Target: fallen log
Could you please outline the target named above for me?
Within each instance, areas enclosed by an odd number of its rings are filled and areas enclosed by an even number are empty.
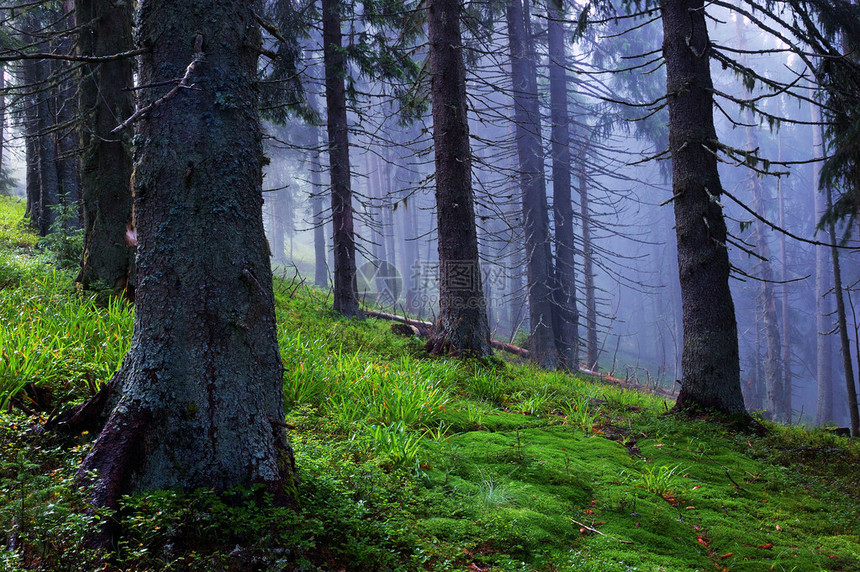
[[[414,327],[418,330],[420,337],[429,337],[435,326],[432,322],[413,319],[393,314],[371,310],[363,310],[367,316],[402,323]],[[496,340],[491,340],[491,346],[495,349],[516,355],[523,358],[529,358],[529,350],[510,344]]]

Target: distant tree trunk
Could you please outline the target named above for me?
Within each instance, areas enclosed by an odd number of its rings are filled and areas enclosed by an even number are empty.
[[[828,258],[827,248],[823,246],[815,246],[816,347],[816,370],[817,392],[816,425],[820,426],[832,422],[835,418],[833,404],[833,389],[832,344],[829,332],[832,328],[832,321],[829,317],[833,311],[828,296],[832,286],[831,276],[828,272]],[[812,162],[812,186],[815,221],[820,221],[827,209],[825,193],[820,190],[820,163]],[[816,105],[811,105],[812,143],[814,158],[824,157],[824,152],[821,129],[817,124],[821,121],[820,113]]]
[[[764,382],[766,393],[765,409],[774,420],[784,423],[791,422],[791,413],[786,396],[782,366],[782,349],[773,284],[774,278],[770,260],[771,254],[770,246],[765,235],[765,225],[757,219],[754,224],[756,252],[764,259],[759,261],[759,289],[757,300],[762,314],[765,346],[764,369]],[[748,177],[753,196],[753,209],[759,213],[764,213],[766,208],[764,193],[760,180],[755,173],[750,173]],[[746,127],[748,149],[759,149],[758,140],[752,127]],[[751,110],[747,109],[745,113],[745,123],[752,126],[754,119]]]
[[[57,149],[55,135],[52,130],[56,125],[56,118],[51,95],[52,90],[49,81],[51,74],[51,62],[47,60],[37,60],[37,80],[43,88],[36,96],[38,165],[39,165],[39,217],[37,221],[37,231],[43,237],[50,233],[57,215],[56,208],[59,203],[59,186]]]
[[[2,177],[3,171],[3,164],[5,144],[6,103],[5,93],[6,81],[5,73],[6,69],[4,64],[0,64],[0,177]],[[8,189],[4,187],[0,189],[0,194],[8,194]],[[4,177],[0,183],[4,185],[6,181]]]
[[[574,221],[571,194],[571,161],[566,66],[565,33],[561,23],[562,13],[554,7],[555,0],[547,0],[548,24],[549,71],[551,110],[553,204],[556,261],[555,266],[555,287],[554,301],[558,310],[555,335],[559,358],[559,366],[575,370],[579,367],[579,334],[578,327],[579,315],[577,306],[575,260],[576,249],[573,225]]]
[[[255,18],[260,3],[240,0],[177,0],[170,2],[143,1],[139,6],[140,44],[150,49],[140,60],[140,84],[168,86],[142,91],[142,105],[164,95],[185,69],[198,90],[181,90],[140,121],[135,178],[135,203],[139,244],[135,320],[131,349],[108,387],[118,393],[118,403],[80,469],[79,476],[85,481],[90,471],[97,470],[93,503],[115,508],[121,494],[135,491],[174,488],[189,490],[202,487],[223,491],[234,486],[264,485],[277,501],[289,501],[284,487],[293,481],[293,459],[283,426],[282,367],[278,350],[270,264],[262,220],[262,140],[254,82],[261,36]]]
[[[314,128],[317,133],[317,140],[311,153],[311,184],[312,190],[311,199],[313,216],[314,234],[315,285],[321,288],[325,288],[329,285],[328,276],[328,267],[326,259],[326,250],[324,204],[323,189],[321,179],[321,168],[319,153],[316,148],[319,144],[318,129]]]
[[[78,110],[76,94],[79,82],[65,73],[66,64],[61,62],[52,62],[53,73],[57,77],[53,100],[53,106],[55,110],[55,122],[59,129],[56,135],[58,186],[60,202],[70,210],[64,223],[67,228],[81,228],[80,199],[80,169],[78,151],[80,146],[78,130],[73,127],[78,116]],[[74,38],[68,35],[63,35],[51,45],[54,53],[71,53],[75,45]],[[63,21],[64,31],[74,30],[76,26],[76,11],[68,12]]]
[[[858,410],[858,399],[849,339],[841,271],[839,250],[836,246],[837,240],[834,223],[830,222],[827,226],[831,245],[831,259],[833,274],[834,291],[836,299],[836,315],[841,347],[841,352],[846,384],[851,432],[852,437],[860,435],[860,410]],[[827,210],[831,209],[833,204],[831,187],[827,186],[825,192]]]
[[[460,0],[430,0],[428,7],[429,58],[431,70],[431,93],[436,174],[436,200],[440,278],[440,308],[435,331],[426,345],[435,353],[451,353],[482,357],[492,354],[479,257],[473,195],[464,61],[460,27]]]
[[[597,319],[596,294],[594,268],[594,252],[591,234],[592,228],[592,218],[589,201],[589,190],[586,157],[590,141],[584,133],[577,160],[578,180],[580,203],[580,210],[582,241],[583,276],[586,316],[585,320],[586,334],[586,367],[591,370],[596,370],[598,362]]]
[[[730,267],[726,242],[726,227],[718,200],[722,191],[715,155],[717,137],[713,121],[713,101],[710,71],[710,46],[706,22],[704,0],[666,0],[661,7],[664,32],[663,52],[666,64],[668,101],[670,118],[670,147],[673,164],[673,193],[683,314],[684,335],[681,388],[675,406],[679,410],[706,408],[732,414],[745,412],[740,382],[737,328],[732,298],[728,283]]]
[[[544,164],[536,74],[536,60],[530,39],[531,25],[521,0],[510,0],[507,9],[507,21],[509,37],[514,109],[516,124],[516,143],[519,165],[525,239],[530,329],[530,357],[544,368],[555,369],[558,365],[558,354],[553,328],[553,302],[554,276],[550,244],[548,213],[544,173]]]
[[[81,271],[76,279],[85,289],[106,288],[134,300],[134,262],[135,248],[131,182],[132,168],[131,135],[128,130],[115,134],[110,132],[134,113],[134,96],[127,88],[132,87],[134,62],[131,58],[93,64],[81,63],[80,101],[79,106],[82,114],[80,140],[82,149],[81,182],[83,221],[85,240]],[[78,49],[82,56],[105,56],[133,49],[132,23],[133,19],[133,3],[116,4],[111,0],[76,0],[77,19],[81,26],[78,36]]]
[[[781,306],[781,318],[783,329],[782,359],[783,369],[783,385],[785,406],[789,416],[787,423],[791,424],[793,415],[792,398],[793,379],[792,370],[792,345],[790,311],[788,279],[788,262],[786,250],[786,238],[784,233],[780,233],[780,258],[782,290],[780,298]],[[779,215],[779,224],[781,228],[786,228],[784,198],[782,188],[782,179],[778,178],[777,184]],[[778,160],[782,161],[782,149],[781,140],[778,140],[779,150]]]
[[[352,202],[346,98],[344,79],[346,67],[342,46],[341,15],[342,5],[340,0],[322,0],[322,9],[328,142],[332,209],[334,264],[333,308],[347,317],[359,316],[360,312],[358,299],[354,224]]]

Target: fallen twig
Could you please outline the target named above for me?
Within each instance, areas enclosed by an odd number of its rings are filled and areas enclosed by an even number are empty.
[[[615,540],[625,544],[634,544],[634,541],[623,540],[613,536],[607,534],[600,531],[595,528],[571,518],[570,520],[576,524],[588,530],[598,534]]]

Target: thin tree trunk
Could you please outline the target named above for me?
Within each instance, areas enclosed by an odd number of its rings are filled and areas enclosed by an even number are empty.
[[[165,2],[143,1],[140,6],[140,43],[151,48],[140,60],[140,80],[142,85],[165,85],[176,79],[176,70],[186,70],[197,89],[179,91],[138,124],[141,141],[135,175],[135,203],[139,244],[135,323],[131,348],[108,388],[118,394],[118,403],[78,472],[84,482],[96,470],[93,505],[115,507],[121,495],[133,491],[174,488],[191,490],[202,487],[222,491],[235,486],[264,485],[278,502],[289,502],[285,486],[291,486],[294,470],[292,453],[283,426],[282,367],[277,344],[270,263],[262,221],[262,138],[253,83],[261,39],[255,16],[260,3],[237,0],[180,0]],[[142,104],[150,103],[170,90],[170,86],[142,91]]]
[[[525,239],[530,331],[530,350],[532,359],[542,367],[553,369],[558,366],[558,355],[553,327],[553,304],[554,276],[550,244],[548,213],[544,173],[544,164],[536,74],[536,60],[530,40],[530,23],[521,0],[511,0],[507,8],[507,19],[510,47],[511,70],[516,131],[516,143],[519,165]]]
[[[816,370],[817,392],[816,425],[820,426],[832,422],[835,418],[833,404],[833,389],[832,344],[830,334],[831,322],[828,318],[831,314],[832,308],[827,295],[832,285],[828,271],[828,255],[826,246],[815,246],[816,348]],[[815,220],[820,221],[827,209],[825,193],[820,190],[820,163],[812,162],[812,186]],[[817,106],[811,104],[812,138],[813,153],[815,158],[823,157],[824,152],[822,139],[821,128],[817,125],[821,119]]]
[[[429,58],[431,70],[431,93],[436,174],[436,201],[440,274],[440,308],[435,332],[426,345],[435,353],[452,353],[481,357],[492,354],[479,257],[475,220],[465,82],[465,69],[460,28],[460,0],[430,0],[428,7]]]
[[[589,370],[596,371],[598,362],[597,319],[596,294],[594,268],[594,252],[591,235],[592,227],[588,180],[586,165],[586,160],[589,143],[588,137],[583,137],[578,156],[577,164],[579,189],[582,242],[583,274],[586,316],[585,322],[586,330],[586,365]]]
[[[834,291],[836,298],[836,313],[847,393],[850,423],[852,436],[860,436],[860,411],[858,405],[857,392],[849,339],[841,271],[839,251],[836,246],[837,240],[834,223],[830,222],[827,226],[831,245],[831,262],[833,271]],[[826,205],[829,211],[832,207],[832,189],[828,186],[825,187]]]
[[[556,285],[554,299],[557,309],[556,343],[559,354],[559,365],[568,369],[578,370],[579,354],[579,336],[578,325],[579,317],[576,292],[574,217],[571,196],[571,164],[568,101],[564,31],[560,21],[562,15],[554,6],[555,0],[547,0],[548,24],[549,71],[551,110],[553,203],[556,260],[555,267],[555,279]]]
[[[0,64],[0,185],[4,185],[7,181],[3,176],[3,164],[5,144],[6,105],[5,91],[6,83],[5,73],[6,69],[4,64]],[[8,189],[0,186],[0,194],[4,194],[8,193]]]
[[[780,250],[782,291],[780,296],[781,308],[781,317],[783,328],[782,358],[783,362],[783,385],[785,405],[789,416],[788,421],[789,425],[793,422],[792,391],[793,385],[792,362],[792,346],[790,312],[788,277],[788,262],[786,248],[786,238],[784,233],[780,233]],[[779,214],[779,224],[781,228],[786,228],[784,198],[782,188],[782,179],[778,178],[777,183]],[[778,154],[778,160],[782,161],[782,149],[781,138],[778,142],[779,149]]]
[[[663,50],[667,73],[667,87],[670,121],[670,147],[673,164],[673,193],[683,314],[684,343],[683,348],[681,389],[675,406],[677,410],[710,409],[732,414],[745,412],[740,382],[737,328],[729,282],[729,261],[726,240],[726,227],[718,200],[722,190],[716,163],[716,133],[713,121],[713,101],[710,71],[710,47],[705,16],[704,0],[666,0],[661,7],[664,32]]]
[[[764,368],[764,383],[766,391],[765,409],[774,420],[784,423],[790,422],[791,412],[786,399],[782,366],[782,355],[775,297],[773,289],[774,276],[770,261],[771,253],[770,246],[765,235],[765,225],[757,219],[754,225],[756,251],[764,260],[759,260],[759,291],[757,299],[763,321],[765,347]],[[749,173],[749,182],[753,196],[753,209],[759,213],[764,213],[766,208],[763,188],[756,174]],[[751,127],[747,127],[747,144],[749,149],[758,149],[758,140]],[[754,120],[751,110],[745,110],[745,123],[750,126]]]
[[[133,165],[131,146],[131,133],[125,130],[115,135],[111,131],[134,113],[134,97],[128,89],[133,83],[133,59],[124,59],[96,64],[82,64],[79,107],[82,114],[80,140],[82,149],[81,178],[82,210],[85,240],[81,271],[76,280],[86,289],[106,288],[134,300],[134,265],[135,247],[131,181]],[[132,34],[133,3],[115,4],[110,0],[76,0],[77,20],[82,25],[77,39],[80,55],[104,56],[130,50],[134,46]]]
[[[37,222],[37,230],[42,237],[50,233],[57,216],[56,208],[59,204],[59,185],[57,151],[55,135],[52,131],[56,124],[56,118],[51,95],[52,89],[48,84],[51,73],[51,62],[46,60],[38,60],[37,69],[37,81],[42,82],[43,89],[36,95],[38,155],[39,173],[39,191],[40,215]]]
[[[332,209],[334,264],[334,277],[333,306],[335,310],[348,317],[358,316],[360,312],[358,299],[354,223],[350,177],[350,168],[346,97],[344,81],[346,66],[342,46],[341,16],[342,4],[340,0],[322,0],[322,10],[329,163]]]

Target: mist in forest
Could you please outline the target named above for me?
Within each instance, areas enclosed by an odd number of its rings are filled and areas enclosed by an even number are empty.
[[[536,351],[535,291],[535,229],[544,224],[549,235],[542,242],[558,290],[571,280],[569,314],[574,315],[578,368],[677,393],[680,387],[684,339],[669,134],[663,25],[657,8],[624,17],[593,15],[591,24],[582,27],[581,6],[516,2],[501,12],[487,3],[467,3],[461,16],[471,167],[483,303],[493,340]],[[857,234],[851,218],[836,224],[832,233],[818,223],[829,206],[819,183],[827,135],[809,59],[792,48],[780,12],[751,16],[741,8],[709,7],[708,33],[715,53],[711,57],[718,166],[722,190],[713,194],[725,218],[729,237],[719,247],[728,250],[745,406],[794,424],[848,424],[848,399],[837,327],[831,244],[837,240],[849,335],[857,356]],[[440,280],[474,280],[471,267],[458,277],[440,268],[431,90],[430,48],[420,24],[397,21],[401,31],[368,17],[359,3],[342,13],[346,59],[340,87],[344,94],[346,126],[336,135],[346,141],[348,177],[339,181],[335,195],[352,215],[349,249],[354,241],[354,281],[362,307],[433,323],[440,313]],[[280,39],[290,45],[292,61],[260,59],[262,82],[286,86],[289,102],[263,94],[264,220],[275,274],[332,292],[338,310],[336,274],[343,239],[332,235],[345,211],[334,205],[332,86],[323,28],[309,28],[286,39],[264,34],[264,54],[276,54]],[[18,181],[17,194],[28,197],[33,176],[24,142],[40,138],[33,114],[17,104],[15,85],[32,85],[26,65],[6,77],[4,181]],[[545,223],[525,221],[524,187],[533,183]],[[572,247],[560,240],[564,216],[572,216]],[[572,248],[572,265],[562,277],[562,249]],[[780,33],[769,33],[751,17],[770,23]],[[529,155],[543,167],[526,167]],[[532,116],[519,112],[534,103]],[[516,67],[523,56],[533,65]],[[777,401],[783,413],[769,411]]]

